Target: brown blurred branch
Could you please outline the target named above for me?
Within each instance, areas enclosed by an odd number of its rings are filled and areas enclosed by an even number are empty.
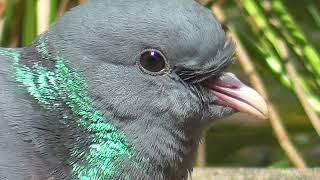
[[[0,42],[2,39],[3,30],[4,22],[3,15],[4,15],[7,4],[7,0],[0,0]]]
[[[87,0],[79,0],[79,4],[84,4],[86,1]]]
[[[209,0],[198,0],[199,3],[203,5],[205,5],[209,3],[211,1]]]
[[[237,48],[236,53],[239,61],[245,73],[246,73],[255,89],[264,97],[268,105],[270,122],[273,129],[276,137],[279,143],[287,155],[289,159],[293,164],[296,167],[300,169],[305,169],[307,166],[303,159],[294,146],[290,140],[287,132],[285,128],[282,123],[280,116],[270,99],[262,80],[259,75],[254,66],[248,54],[242,45],[241,42],[236,34],[230,31],[229,34],[235,42],[237,44]],[[226,19],[220,7],[215,4],[212,7],[212,13],[216,16],[218,20],[223,21]]]
[[[0,18],[1,20],[3,16],[6,8],[7,2],[7,0],[0,0]]]
[[[63,16],[66,11],[67,11],[69,2],[71,0],[61,0],[59,8],[58,12],[59,11],[58,15],[59,13],[59,16]]]
[[[205,167],[206,165],[205,147],[205,137],[203,137],[203,138],[199,145],[197,155],[196,163],[195,163],[197,167]]]

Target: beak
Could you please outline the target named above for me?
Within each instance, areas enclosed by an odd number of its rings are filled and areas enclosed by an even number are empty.
[[[236,76],[231,73],[223,73],[219,78],[215,79],[208,79],[203,82],[204,86],[210,89],[210,91],[217,99],[218,104],[232,108],[239,112],[241,112],[249,114],[265,119],[268,117],[268,109],[265,101],[262,96],[258,94],[255,90],[247,86],[240,81]]]

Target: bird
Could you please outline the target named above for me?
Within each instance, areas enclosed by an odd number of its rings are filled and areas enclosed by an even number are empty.
[[[234,61],[235,43],[227,37],[220,24],[212,15],[210,11],[194,0],[92,0],[70,10],[28,46],[20,48],[0,48],[0,178],[9,180],[32,179],[68,179],[91,180],[120,179],[165,179],[172,180],[187,179],[191,173],[198,145],[204,131],[213,123],[236,112],[243,112],[263,118],[267,117],[267,105],[262,96],[239,80],[235,75],[227,71],[227,67]]]

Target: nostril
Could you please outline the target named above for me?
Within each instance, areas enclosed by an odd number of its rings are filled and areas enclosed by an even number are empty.
[[[207,87],[212,88],[217,87],[215,86],[221,87],[233,89],[237,89],[245,85],[233,74],[228,72],[222,72],[220,76],[208,79],[203,82],[203,85]]]

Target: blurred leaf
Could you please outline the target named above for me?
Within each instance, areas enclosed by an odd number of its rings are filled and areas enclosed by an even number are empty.
[[[313,19],[315,23],[318,27],[319,29],[320,27],[320,10],[313,4],[308,4],[308,5],[307,7],[309,12],[313,18]]]
[[[320,58],[319,54],[315,48],[308,42],[305,36],[295,22],[292,17],[287,10],[281,0],[272,0],[271,3],[272,4],[272,8],[277,15],[276,17],[278,18],[281,23],[281,27],[285,28],[287,30],[290,39],[286,38],[288,42],[292,41],[291,44],[292,46],[296,46],[296,50],[300,50],[302,53],[303,57],[301,57],[301,60],[307,65],[305,65],[310,72],[314,73],[316,80],[320,86]],[[299,56],[299,52],[295,51],[298,56]]]
[[[4,20],[4,24],[2,37],[1,42],[1,46],[8,46],[10,42],[11,33],[10,32],[11,28],[11,24],[14,11],[14,5],[13,0],[8,0],[7,2],[7,6],[5,11]]]
[[[24,14],[23,19],[23,28],[22,41],[22,45],[24,46],[28,45],[33,41],[37,34],[36,23],[36,13],[37,1],[35,0],[28,0],[24,2],[25,4]]]
[[[51,0],[50,3],[50,24],[54,22],[58,16],[58,14],[59,4],[57,0]]]

